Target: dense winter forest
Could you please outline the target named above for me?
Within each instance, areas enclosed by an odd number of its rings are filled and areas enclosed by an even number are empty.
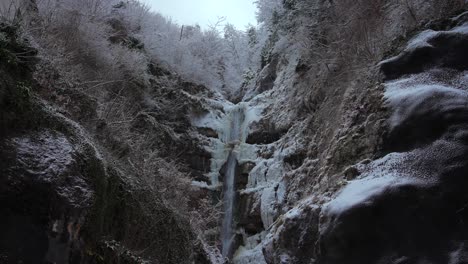
[[[181,75],[185,79],[205,85],[210,88],[228,95],[238,90],[240,85],[247,85],[261,66],[261,59],[266,60],[269,50],[267,44],[275,30],[274,24],[281,6],[280,1],[258,1],[258,20],[264,24],[258,28],[250,26],[246,29],[237,29],[221,17],[206,30],[202,30],[199,25],[179,25],[157,13],[149,12],[149,7],[137,1],[105,1],[99,0],[87,1],[48,1],[27,2],[6,0],[1,3],[2,18],[15,24],[29,23],[22,33],[33,38],[37,45],[41,48],[46,59],[69,66],[69,79],[80,79],[81,82],[94,81],[98,84],[108,82],[119,82],[124,73],[142,81],[149,81],[146,66],[150,63],[156,63]],[[75,61],[77,56],[83,57],[81,61]],[[35,12],[34,19],[30,17],[31,12]]]
[[[255,0],[257,24],[238,29],[222,16],[207,26],[178,24],[137,0],[0,0],[0,264],[196,263],[283,264],[460,264],[468,262],[468,177],[468,0]]]

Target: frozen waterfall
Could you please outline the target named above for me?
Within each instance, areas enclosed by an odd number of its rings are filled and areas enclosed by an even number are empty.
[[[223,184],[223,194],[224,214],[221,233],[222,247],[222,252],[223,258],[230,257],[232,253],[232,243],[234,239],[234,223],[233,219],[234,211],[234,206],[236,194],[235,181],[238,162],[239,147],[241,142],[245,141],[246,126],[244,125],[245,119],[245,105],[241,104],[233,107],[228,113],[226,117],[225,128],[221,138],[226,147],[230,149],[229,155],[225,167],[225,172]]]

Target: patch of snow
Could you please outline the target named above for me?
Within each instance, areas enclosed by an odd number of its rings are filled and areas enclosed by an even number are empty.
[[[468,23],[456,27],[448,31],[442,31],[426,30],[417,35],[411,39],[404,50],[405,51],[401,54],[383,61],[379,63],[379,65],[394,61],[399,58],[404,54],[415,50],[416,49],[427,47],[434,47],[428,42],[432,39],[442,34],[451,34],[455,33],[460,34],[468,34]]]
[[[389,120],[391,128],[395,127],[405,119],[409,113],[414,113],[418,107],[428,100],[443,96],[447,98],[453,98],[453,107],[459,103],[462,103],[468,98],[468,93],[465,91],[457,89],[441,84],[427,84],[423,82],[433,83],[430,79],[420,80],[415,76],[396,81],[387,83],[386,86],[385,97],[389,106],[393,109],[393,113]],[[461,102],[457,101],[462,100]]]
[[[468,23],[466,23],[462,25],[454,28],[455,29],[450,30],[449,32],[459,33],[464,34],[468,34]]]
[[[286,172],[284,165],[280,157],[276,157],[264,160],[258,161],[256,166],[252,170],[249,175],[247,187],[250,188],[254,188],[258,186],[266,185],[269,183],[278,182]]]
[[[300,216],[301,212],[300,208],[296,207],[294,207],[294,208],[290,210],[286,213],[284,215],[285,218],[292,219],[296,218]]]
[[[420,185],[424,183],[416,178],[412,178],[411,175],[400,173],[398,170],[400,164],[404,159],[406,154],[400,153],[391,153],[384,157],[371,163],[368,168],[367,171],[362,174],[361,178],[348,182],[347,186],[339,193],[337,197],[324,205],[324,211],[333,214],[337,214],[361,204],[372,202],[372,198],[382,193],[392,189],[407,185]]]
[[[251,188],[247,188],[245,189],[240,191],[240,194],[250,194],[261,191],[262,190],[267,187],[265,186],[257,186],[259,187]]]
[[[196,181],[192,181],[192,184],[191,185],[195,187],[198,187],[204,189],[210,189],[210,186],[205,182]]]
[[[390,105],[390,106],[395,107],[401,106],[403,103],[404,105],[411,104],[416,104],[422,101],[426,98],[435,96],[437,94],[450,94],[454,96],[465,96],[468,94],[463,91],[449,87],[440,85],[429,85],[422,84],[414,86],[412,89],[402,89],[399,87],[393,86],[389,86],[385,93],[385,97]]]
[[[243,164],[247,162],[252,162],[256,163],[256,162],[258,159],[258,147],[255,145],[247,144],[245,143],[241,143],[238,148],[239,148],[239,154],[238,159],[239,164]]]
[[[379,66],[383,64],[389,63],[397,60],[407,53],[415,50],[416,49],[426,47],[432,47],[432,45],[428,43],[429,40],[441,33],[431,30],[425,30],[411,39],[402,53],[394,57],[392,57],[382,61],[378,64]]]
[[[407,45],[405,51],[413,50],[417,48],[426,47],[433,47],[427,42],[431,39],[440,34],[439,32],[432,30],[425,30],[411,39]]]
[[[43,133],[30,137],[15,138],[12,140],[16,146],[17,151],[18,161],[24,165],[32,175],[39,175],[45,179],[53,178],[65,173],[75,161],[72,155],[73,151],[73,147],[66,137],[61,134],[57,134],[47,131],[43,132]]]
[[[262,249],[262,245],[260,244],[253,249],[248,249],[242,246],[237,250],[234,256],[233,261],[234,263],[239,264],[266,264],[266,262],[263,255]]]
[[[340,193],[338,197],[326,205],[326,211],[333,213],[337,213],[342,212],[357,205],[362,204],[366,202],[371,202],[370,199],[374,196],[382,193],[387,190],[391,188],[395,188],[400,186],[407,185],[415,181],[408,178],[403,178],[395,177],[391,175],[386,175],[381,177],[371,177],[363,179],[350,182],[346,188]]]
[[[321,207],[314,202],[315,197],[311,196],[299,202],[295,207],[291,209],[283,215],[284,219],[291,219],[300,218],[304,216],[304,211],[309,209],[310,208],[314,209],[318,209]]]

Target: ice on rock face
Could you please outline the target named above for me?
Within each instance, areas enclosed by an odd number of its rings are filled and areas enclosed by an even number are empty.
[[[247,187],[250,188],[254,188],[259,186],[263,186],[278,182],[284,174],[285,170],[282,161],[277,159],[273,158],[271,159],[259,161],[256,166],[252,170],[250,174]]]
[[[258,158],[258,150],[257,146],[249,144],[244,143],[240,143],[239,148],[239,155],[238,160],[239,164],[243,164],[247,162],[252,162],[256,163],[256,162]]]
[[[266,262],[263,255],[262,249],[262,245],[260,244],[253,249],[245,249],[247,248],[241,246],[236,253],[236,254],[233,259],[233,262],[237,264],[266,264]]]
[[[205,128],[209,128],[217,132],[219,138],[209,138],[208,140],[210,143],[205,147],[212,155],[210,171],[207,176],[211,182],[210,189],[215,189],[220,186],[219,179],[219,172],[227,160],[231,150],[235,147],[238,154],[238,160],[239,164],[247,162],[255,162],[257,158],[257,150],[256,146],[247,144],[245,142],[249,132],[249,127],[251,123],[260,120],[264,105],[253,105],[252,103],[244,102],[235,105],[227,101],[222,101],[221,103],[217,103],[217,107],[223,109],[223,112],[216,108],[211,110],[206,114],[202,116],[191,116],[191,122],[194,127]]]
[[[285,197],[286,186],[284,182],[280,181],[282,182],[278,182],[268,183],[271,185],[264,187],[261,191],[261,198],[260,209],[262,221],[265,229],[267,229],[273,224],[275,220],[278,216],[280,212],[280,205],[282,204]]]
[[[285,182],[281,182],[282,176],[285,172],[282,162],[276,159],[262,160],[257,164],[250,173],[248,181],[247,188],[243,193],[256,192],[260,192],[260,207],[262,220],[265,229],[269,228],[279,214],[279,206],[283,201],[286,190]]]
[[[193,182],[194,186],[210,189],[218,189],[223,188],[224,214],[222,225],[221,238],[223,246],[223,257],[230,257],[235,249],[233,241],[235,234],[233,219],[234,209],[235,189],[234,178],[236,174],[236,166],[251,162],[254,168],[249,173],[247,186],[245,190],[238,190],[243,194],[258,193],[256,202],[261,209],[260,214],[265,227],[271,226],[278,215],[280,206],[286,191],[285,183],[281,181],[286,170],[283,163],[283,158],[286,152],[292,151],[290,146],[281,148],[281,150],[273,150],[278,147],[273,144],[268,151],[274,153],[273,158],[265,159],[261,158],[259,151],[263,146],[245,143],[249,132],[249,128],[252,123],[260,120],[265,109],[271,102],[261,95],[249,102],[244,102],[234,105],[226,102],[222,107],[224,111],[214,110],[203,116],[193,116],[191,122],[196,127],[209,128],[217,132],[219,138],[205,138],[208,143],[205,147],[212,155],[210,172],[207,176],[212,180],[210,185],[199,182]],[[260,245],[249,245],[240,247],[233,259],[234,263],[265,263]],[[224,165],[224,182],[220,182],[220,172]]]
[[[278,210],[276,207],[276,200],[277,200],[276,196],[276,192],[274,187],[268,187],[264,189],[263,189],[261,197],[261,215],[262,221],[264,225],[264,228],[267,229],[272,225],[276,216],[278,212]]]
[[[225,163],[228,158],[229,154],[229,149],[224,146],[226,145],[219,140],[215,138],[212,142],[211,148],[207,150],[210,151],[212,155],[210,167],[210,172],[208,176],[211,181],[211,188],[215,189],[220,186],[219,177],[220,176],[219,172]]]

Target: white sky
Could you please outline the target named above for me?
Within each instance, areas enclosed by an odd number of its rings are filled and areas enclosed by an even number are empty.
[[[256,25],[256,21],[255,17],[256,7],[254,3],[255,0],[140,0],[140,1],[149,5],[153,11],[160,13],[165,16],[174,18],[172,19],[179,24],[193,25],[197,23],[203,28],[207,28],[208,24],[217,22],[217,17],[226,17],[226,21],[232,24],[237,28],[244,31],[246,25],[249,23]]]

